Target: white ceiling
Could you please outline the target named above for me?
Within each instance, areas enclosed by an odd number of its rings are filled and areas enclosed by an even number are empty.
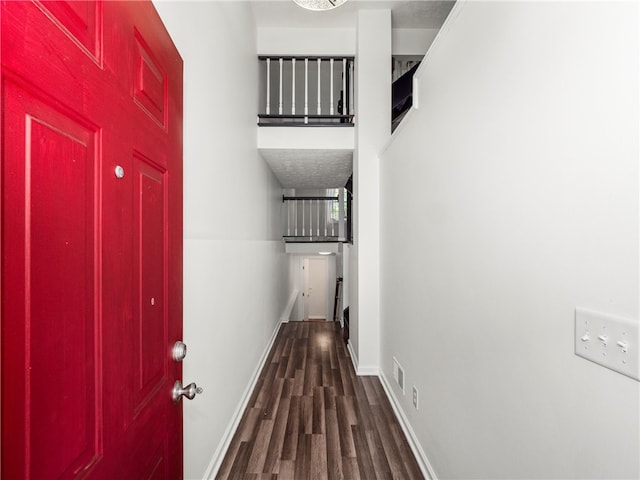
[[[260,153],[280,182],[283,188],[311,189],[316,188],[343,188],[352,172],[353,152],[349,150],[317,150],[307,149],[303,150],[295,149],[259,149]]]
[[[306,10],[298,6],[291,0],[250,0],[258,28],[265,27],[344,28],[355,28],[357,11],[365,9],[390,9],[392,13],[392,28],[440,28],[451,9],[455,1],[429,0],[349,0],[343,5],[327,12],[314,12]]]

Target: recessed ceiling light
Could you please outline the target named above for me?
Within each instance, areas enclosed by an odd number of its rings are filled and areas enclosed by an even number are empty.
[[[325,251],[322,251],[318,252],[318,254],[323,255],[330,255],[333,253],[331,252]]]
[[[340,6],[348,0],[293,0],[296,4],[306,9],[316,11],[321,11],[330,10]]]

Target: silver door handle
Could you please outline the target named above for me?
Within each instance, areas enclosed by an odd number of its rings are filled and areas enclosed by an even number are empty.
[[[181,398],[183,396],[190,400],[193,400],[197,394],[202,394],[203,390],[201,387],[197,387],[196,383],[192,383],[184,387],[183,387],[181,381],[177,380],[174,385],[172,392],[173,403],[177,403]]]

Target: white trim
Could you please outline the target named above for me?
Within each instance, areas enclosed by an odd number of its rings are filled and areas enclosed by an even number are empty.
[[[392,407],[411,448],[423,474],[428,480],[438,480],[435,472],[413,430],[408,420],[400,403],[394,393],[383,372],[380,371],[378,376],[390,402]]]
[[[365,366],[359,365],[357,357],[354,352],[351,340],[349,340],[347,346],[352,362],[355,371],[357,376],[378,376],[380,372],[379,367],[375,366]]]
[[[292,311],[298,297],[299,291],[296,287],[292,292],[288,303],[284,310],[284,311],[280,319],[281,323],[288,323],[290,319]]]
[[[229,447],[232,439],[238,427],[260,375],[275,341],[277,335],[283,323],[278,323],[275,328],[273,333],[247,386],[244,392],[218,447],[213,455],[203,476],[203,480],[213,480],[216,476]]]

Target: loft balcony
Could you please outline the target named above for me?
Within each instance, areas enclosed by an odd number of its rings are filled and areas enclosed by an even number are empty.
[[[262,55],[258,57],[259,63],[259,103],[257,119],[257,142],[259,151],[276,152],[298,150],[308,152],[313,151],[325,156],[342,156],[345,151],[354,151],[354,129],[345,127],[353,127],[355,123],[354,90],[354,57]],[[328,127],[326,128],[303,128],[305,127]]]
[[[354,57],[259,55],[259,100],[257,138],[258,151],[270,168],[286,193],[283,199],[283,240],[291,247],[305,248],[317,242],[336,249],[342,243],[351,242],[351,190],[345,189],[353,170],[354,130],[355,121],[354,112]]]
[[[351,212],[351,192],[346,188],[328,189],[324,192],[330,195],[305,195],[298,193],[294,195],[283,196],[283,223],[284,229],[283,238],[286,243],[343,243],[352,241]]]
[[[258,57],[260,64],[260,81],[258,123],[259,127],[354,127],[354,86],[353,88],[354,68],[354,57],[306,56],[263,55]]]

